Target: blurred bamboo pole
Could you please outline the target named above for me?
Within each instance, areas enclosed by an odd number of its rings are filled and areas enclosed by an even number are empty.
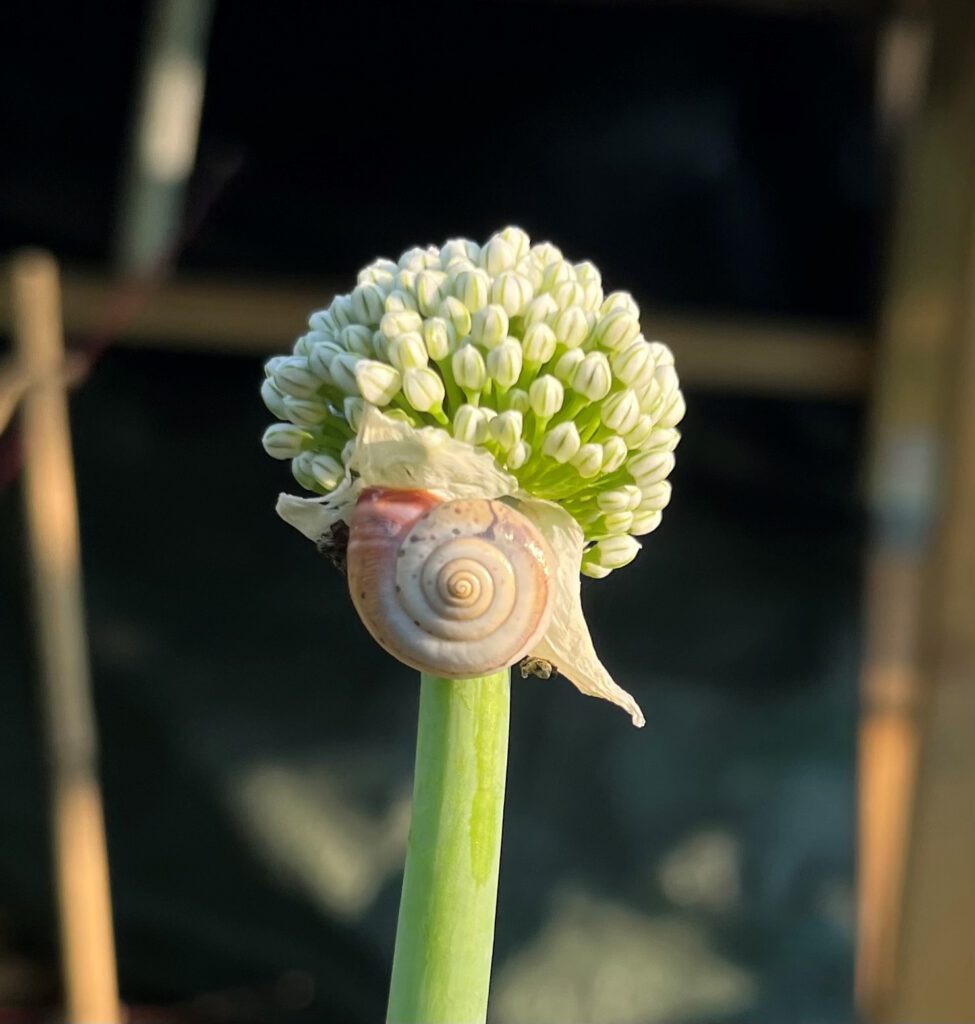
[[[96,771],[97,745],[83,608],[76,496],[64,375],[65,367],[58,274],[55,260],[47,253],[28,251],[15,256],[10,273],[16,355],[28,384],[22,400],[21,419],[24,450],[23,491],[44,710],[46,749],[50,776],[53,852],[57,883],[66,1010],[68,1024],[116,1024],[121,1018],[117,986],[106,841],[101,796]]]
[[[896,1002],[912,824],[916,819],[918,764],[924,757],[921,731],[939,679],[938,652],[944,627],[937,562],[939,528],[945,511],[945,452],[959,441],[949,417],[960,388],[956,362],[962,349],[960,326],[966,291],[965,273],[973,238],[970,217],[975,199],[975,10],[969,0],[938,0],[929,7],[930,75],[916,86],[920,102],[908,125],[893,228],[891,263],[880,332],[880,349],[874,394],[870,492],[874,533],[867,585],[867,634],[859,760],[859,877],[857,999],[860,1010],[871,1021],[902,1020]],[[933,1020],[918,1003],[918,1019]]]

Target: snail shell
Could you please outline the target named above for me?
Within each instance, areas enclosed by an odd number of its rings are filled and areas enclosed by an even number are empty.
[[[397,659],[421,671],[448,678],[476,677],[503,669],[522,659],[543,637],[551,616],[553,558],[544,537],[526,517],[501,501],[482,499],[441,500],[428,491],[368,488],[359,496],[350,527],[348,554],[348,580],[354,607],[373,638]]]

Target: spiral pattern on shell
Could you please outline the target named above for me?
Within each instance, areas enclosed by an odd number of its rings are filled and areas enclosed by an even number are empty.
[[[434,675],[457,678],[478,676],[507,667],[524,657],[538,643],[550,620],[552,556],[544,539],[531,522],[516,510],[500,501],[477,499],[441,502],[427,492],[373,488],[362,493],[353,518],[349,547],[349,585],[353,602],[366,627],[381,646],[408,665]]]

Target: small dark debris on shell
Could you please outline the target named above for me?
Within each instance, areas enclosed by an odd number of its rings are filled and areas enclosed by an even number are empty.
[[[532,656],[527,656],[519,662],[519,667],[522,678],[534,677],[547,680],[558,674],[558,668],[550,661],[540,658]]]
[[[349,527],[343,521],[339,520],[330,527],[329,531],[321,536],[316,544],[317,552],[331,562],[336,569],[345,575],[347,570],[347,551],[349,540]]]

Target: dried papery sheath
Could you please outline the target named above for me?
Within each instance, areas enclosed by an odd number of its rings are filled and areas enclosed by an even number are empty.
[[[551,553],[551,618],[529,656],[554,665],[582,691],[625,706],[638,726],[644,719],[632,698],[615,684],[596,657],[581,608],[579,574],[601,579],[634,559],[643,537],[658,527],[670,494],[668,480],[685,405],[669,348],[643,335],[639,308],[627,291],[605,292],[598,270],[588,261],[571,262],[551,243],[532,244],[526,233],[512,226],[481,243],[456,238],[438,247],[408,249],[398,260],[376,260],[360,273],[356,287],[313,315],[291,355],[270,360],[261,393],[268,408],[282,423],[269,428],[263,443],[272,457],[291,460],[296,480],[317,497],[280,496],[279,514],[317,544],[338,522],[352,527],[359,498],[370,487],[430,492],[437,503],[474,499],[502,502],[534,524]]]

